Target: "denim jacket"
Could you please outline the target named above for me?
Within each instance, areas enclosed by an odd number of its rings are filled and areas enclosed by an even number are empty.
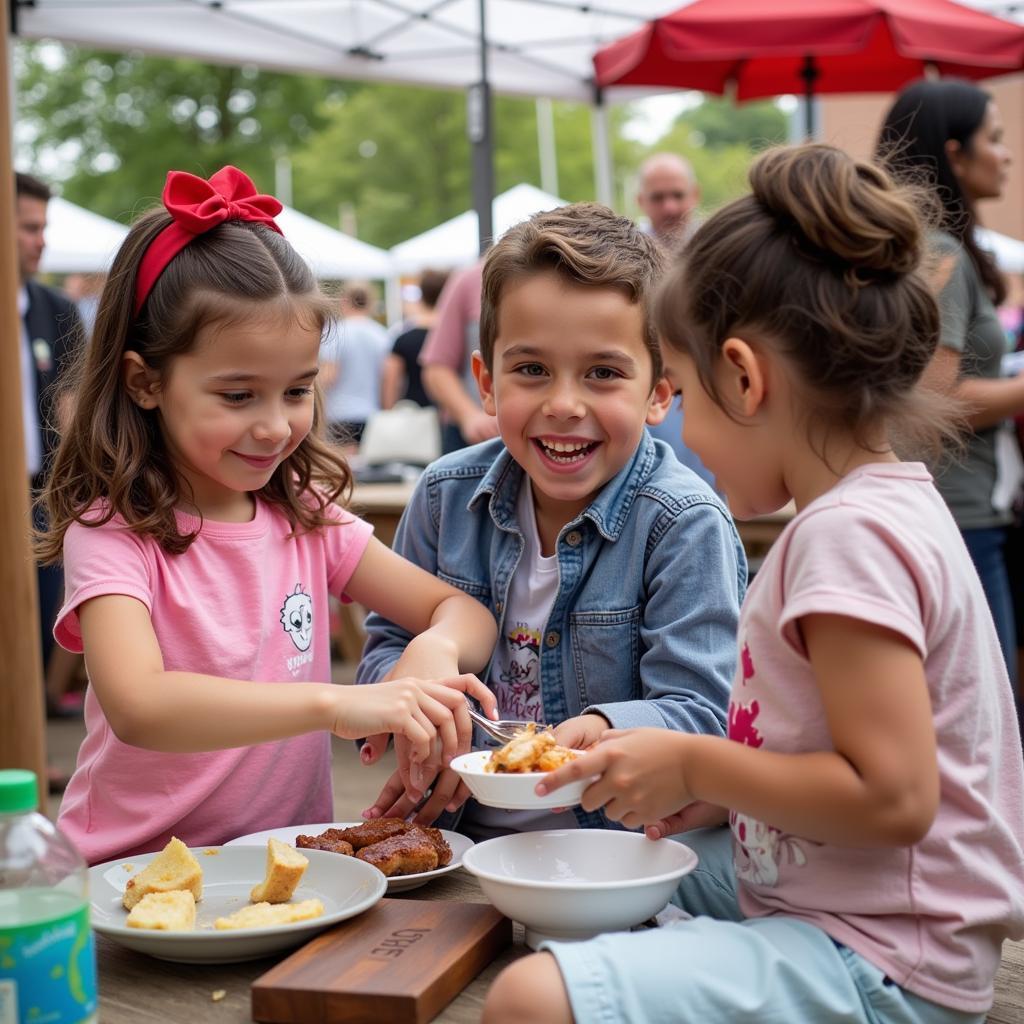
[[[558,591],[545,628],[539,663],[544,721],[554,723],[591,711],[599,712],[616,728],[654,726],[722,736],[735,662],[738,612],[746,581],[746,559],[730,515],[706,483],[678,462],[667,445],[645,433],[634,455],[585,510],[562,528],[556,541],[560,575]],[[486,605],[496,617],[501,635],[510,583],[525,544],[515,510],[524,472],[497,438],[440,458],[424,472],[402,517],[393,544],[397,552]],[[366,620],[367,641],[356,682],[377,682],[393,667],[411,635],[374,612]],[[607,819],[575,808],[581,827],[608,827]]]

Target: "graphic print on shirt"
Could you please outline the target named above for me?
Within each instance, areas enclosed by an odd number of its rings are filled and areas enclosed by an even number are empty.
[[[521,621],[512,624],[505,637],[507,655],[504,670],[499,673],[495,688],[499,709],[503,717],[538,722],[542,721],[542,708],[539,679],[540,630],[534,629]]]
[[[313,652],[309,650],[312,641],[313,627],[313,608],[311,596],[302,589],[301,583],[297,583],[294,590],[285,597],[280,617],[283,628],[290,637],[294,645],[301,654],[287,658],[287,667],[294,676],[300,667],[313,661]]]
[[[790,864],[801,866],[806,865],[806,856],[799,840],[752,817],[732,811],[729,818],[734,840],[734,867],[738,878],[761,886],[775,886],[778,881],[778,865],[782,856],[788,857]],[[733,693],[728,710],[728,739],[756,748],[762,747],[765,739],[755,724],[761,710],[756,698],[747,704],[742,703],[743,689],[756,673],[752,656],[745,641],[741,649],[742,683]]]

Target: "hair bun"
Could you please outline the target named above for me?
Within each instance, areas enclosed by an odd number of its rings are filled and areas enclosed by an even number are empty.
[[[897,187],[884,171],[875,165],[858,161],[837,148],[820,144],[772,149],[760,157],[751,168],[750,181],[755,198],[811,257],[837,263],[851,284],[867,284],[911,273],[919,266],[923,245],[923,231],[917,210],[904,189]]]

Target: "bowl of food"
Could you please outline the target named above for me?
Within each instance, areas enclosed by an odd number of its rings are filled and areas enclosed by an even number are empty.
[[[682,877],[697,867],[698,857],[690,847],[673,839],[649,840],[643,834],[614,830],[579,829],[521,832],[478,843],[465,854],[462,866],[476,877],[486,896],[499,911],[526,926],[526,943],[533,949],[546,939],[572,941],[589,938],[601,933],[628,929],[654,916],[665,907]]]
[[[509,809],[538,809],[568,807],[578,804],[591,780],[587,779],[568,784],[542,797],[535,793],[536,784],[550,772],[578,756],[581,752],[557,745],[551,728],[539,729],[532,722],[499,749],[475,751],[454,758],[450,766],[462,779],[478,802],[490,807]]]

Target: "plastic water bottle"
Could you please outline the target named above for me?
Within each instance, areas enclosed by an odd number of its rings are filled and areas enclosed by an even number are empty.
[[[0,770],[0,1024],[87,1024],[98,1020],[95,953],[89,919],[86,864],[73,846],[51,822],[38,812],[37,779],[33,772],[21,770]]]

